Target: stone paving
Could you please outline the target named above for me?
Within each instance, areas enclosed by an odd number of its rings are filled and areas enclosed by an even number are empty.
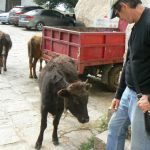
[[[33,79],[29,79],[28,59],[27,50],[27,42],[33,35],[37,34],[41,34],[41,32],[31,31],[26,31],[25,29],[9,25],[0,25],[0,30],[10,34],[13,44],[13,46],[9,53],[7,65],[8,72],[3,72],[0,76],[0,150],[33,150],[37,138],[39,133],[40,123],[40,95],[38,85],[38,81]],[[63,115],[60,121],[58,133],[60,142],[60,146],[54,146],[51,141],[51,135],[53,127],[51,115],[49,115],[48,120],[48,126],[45,132],[43,143],[42,150],[78,150],[81,143],[87,140],[92,135],[97,133],[96,127],[97,127],[96,122],[102,114],[106,113],[109,105],[114,94],[102,90],[97,87],[96,89],[92,88],[91,90],[88,107],[90,119],[90,122],[86,124],[81,124],[68,112],[67,116]],[[38,71],[39,63],[37,69]],[[37,70],[37,74],[39,73]]]

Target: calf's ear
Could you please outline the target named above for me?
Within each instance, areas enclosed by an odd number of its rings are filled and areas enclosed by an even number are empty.
[[[92,86],[92,84],[88,83],[86,83],[85,86],[86,90],[89,90]]]
[[[64,97],[68,97],[69,95],[69,91],[66,89],[62,89],[57,92],[58,96]]]

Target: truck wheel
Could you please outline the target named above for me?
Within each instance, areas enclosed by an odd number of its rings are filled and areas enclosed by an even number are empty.
[[[70,27],[74,27],[75,25],[75,23],[71,22],[69,24]]]
[[[87,79],[87,75],[85,74],[80,74],[79,76],[80,80],[85,81]]]
[[[108,75],[108,89],[113,92],[115,92],[118,85],[119,75],[120,77],[120,72],[122,69],[122,65],[118,65],[120,66],[114,66],[110,71]]]
[[[36,29],[39,31],[41,31],[44,25],[44,23],[40,22],[39,21],[36,25]]]

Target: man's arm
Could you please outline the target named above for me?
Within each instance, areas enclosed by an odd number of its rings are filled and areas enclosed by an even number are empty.
[[[121,99],[122,94],[124,91],[126,87],[125,76],[125,65],[126,65],[125,63],[121,74],[121,75],[118,87],[116,91],[115,98],[117,99]]]
[[[111,111],[116,111],[118,109],[120,101],[122,94],[124,91],[126,87],[125,78],[125,63],[121,74],[121,75],[118,87],[116,92],[115,97],[112,101],[110,108],[113,110]]]

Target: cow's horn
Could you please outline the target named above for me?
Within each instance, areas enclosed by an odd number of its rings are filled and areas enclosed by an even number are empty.
[[[88,83],[88,79],[86,79],[85,83]]]

